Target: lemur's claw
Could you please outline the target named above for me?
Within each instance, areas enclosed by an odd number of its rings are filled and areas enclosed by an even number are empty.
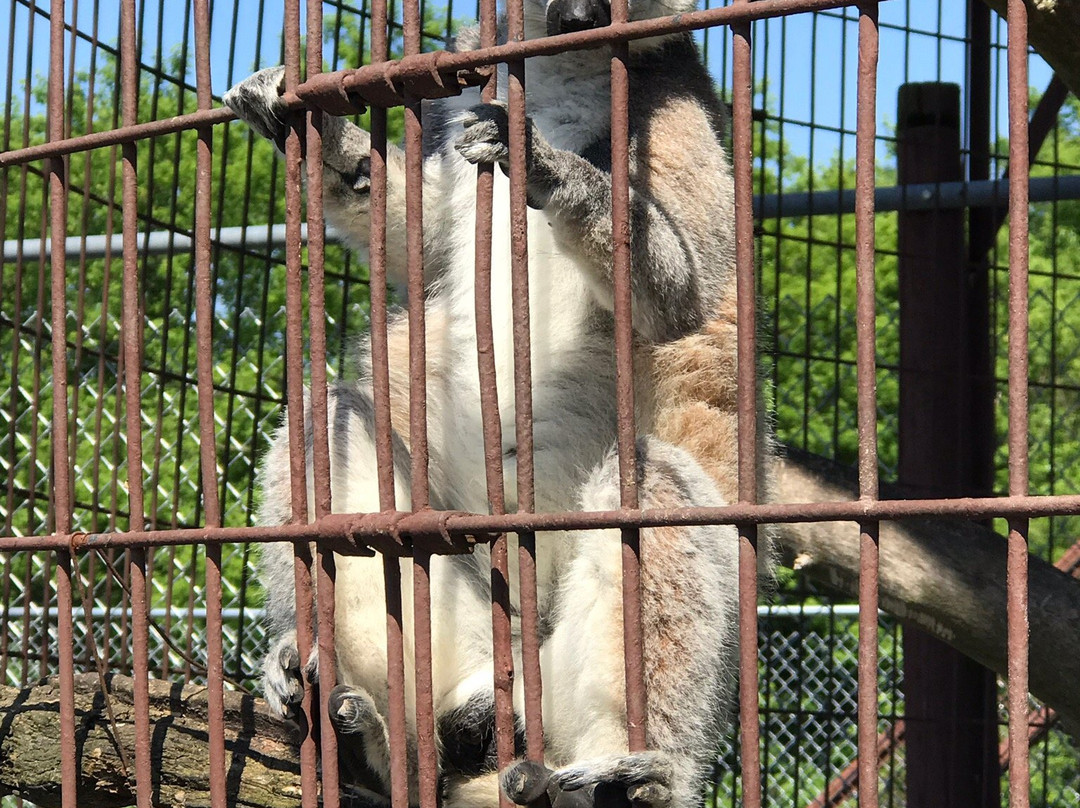
[[[301,669],[295,631],[290,631],[283,635],[272,645],[263,662],[263,693],[272,714],[282,717],[289,717],[303,698],[304,688],[303,680],[305,676],[312,683],[318,682],[318,660],[317,649],[313,648],[305,665]]]
[[[464,129],[455,144],[455,148],[469,163],[497,163],[506,168],[509,163],[508,130],[508,117],[505,105],[499,102],[474,106],[461,117]]]

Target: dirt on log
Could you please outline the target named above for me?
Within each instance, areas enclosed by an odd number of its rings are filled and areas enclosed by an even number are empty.
[[[98,675],[76,675],[76,748],[79,806],[94,808],[115,808],[135,804],[133,679],[117,675],[107,676],[107,694],[102,691]],[[228,805],[238,808],[295,808],[300,805],[300,775],[290,727],[270,719],[264,703],[250,696],[228,691],[225,695],[226,753],[226,784]],[[197,808],[210,805],[206,687],[150,680],[150,729],[152,768],[152,805],[164,808]],[[14,794],[45,808],[61,805],[59,683],[55,676],[26,689],[0,687],[0,794]],[[107,708],[107,699],[112,711],[112,721]]]

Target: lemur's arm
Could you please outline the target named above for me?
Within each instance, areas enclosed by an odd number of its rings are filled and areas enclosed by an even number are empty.
[[[370,134],[345,119],[325,114],[323,118],[322,151],[325,215],[334,229],[351,247],[366,252],[369,245],[370,219]],[[284,91],[284,68],[278,67],[259,71],[232,88],[224,96],[224,103],[258,133],[273,142],[279,151],[284,152],[288,115],[281,97]],[[403,285],[406,280],[404,210],[404,155],[397,146],[387,144],[387,275],[392,283]]]
[[[670,206],[661,205],[656,196],[657,177],[646,171],[639,158],[632,170],[630,198],[631,268],[634,329],[652,342],[665,342],[699,329],[709,315],[716,298],[715,278],[726,261],[718,254],[718,239],[703,239],[709,227],[686,227]],[[548,212],[563,247],[579,254],[593,274],[590,279],[600,304],[613,307],[612,257],[611,174],[577,153],[553,148],[529,120],[527,131],[527,186],[529,206]],[[455,147],[470,162],[488,161],[508,165],[506,108],[500,103],[474,107],[465,121],[465,130]],[[709,196],[694,188],[701,204],[709,208]],[[713,209],[700,215],[723,216],[723,211]]]

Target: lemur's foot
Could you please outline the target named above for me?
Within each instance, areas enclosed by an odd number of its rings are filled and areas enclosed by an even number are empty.
[[[649,751],[639,753],[609,756],[583,762],[560,769],[554,773],[554,778],[564,790],[574,790],[601,783],[618,783],[630,788],[641,785],[660,785],[666,788],[671,784],[674,768],[667,754],[656,751]]]
[[[263,693],[271,712],[276,715],[285,717],[291,714],[302,699],[304,690],[303,680],[305,676],[313,683],[318,682],[318,657],[317,648],[313,647],[306,664],[301,669],[295,631],[289,631],[273,643],[263,662]]]
[[[502,101],[476,105],[466,112],[462,118],[464,130],[455,143],[455,148],[470,164],[487,163],[499,164],[504,171],[509,171],[509,126],[507,105]],[[541,209],[549,202],[555,178],[553,155],[554,151],[536,128],[531,119],[526,118],[525,155],[527,182],[527,200],[530,207]]]
[[[283,152],[287,133],[287,111],[282,96],[285,90],[285,67],[273,67],[256,72],[227,91],[223,98],[224,103],[256,132],[274,143]]]
[[[667,808],[672,802],[671,789],[672,765],[662,753],[647,752],[634,755],[613,756],[553,771],[538,763],[527,761],[515,764],[504,771],[500,779],[503,790],[511,801],[532,808],[637,808]]]
[[[360,735],[378,730],[381,732],[383,723],[373,699],[365,690],[348,685],[337,685],[331,692],[328,705],[330,718],[338,733],[346,735]]]

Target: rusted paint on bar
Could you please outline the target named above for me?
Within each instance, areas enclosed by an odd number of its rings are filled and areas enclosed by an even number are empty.
[[[369,250],[373,395],[375,415],[375,438],[380,509],[389,515],[395,511],[395,489],[393,467],[392,428],[390,411],[387,330],[386,240],[387,180],[387,112],[385,108],[373,107],[370,114],[371,130],[370,172],[371,186],[370,246]],[[408,769],[406,739],[407,725],[406,718],[401,564],[397,558],[389,555],[383,557],[384,586],[386,603],[388,692],[389,714],[391,808],[409,808]],[[371,7],[371,63],[383,63],[388,57],[387,16],[387,0],[373,0]]]
[[[858,51],[856,152],[856,209],[857,363],[859,458],[859,499],[874,500],[878,497],[877,411],[876,383],[875,232],[874,205],[876,113],[876,85],[878,54],[877,4],[869,2],[860,5]],[[877,522],[864,522],[860,527],[859,615],[857,729],[860,789],[859,797],[861,808],[878,808],[878,677],[879,527]]]
[[[51,259],[52,374],[53,380],[52,420],[53,452],[52,464],[54,527],[59,532],[71,530],[72,495],[68,435],[68,412],[66,262],[61,252],[66,234],[67,204],[66,162],[59,156],[51,159],[48,165],[48,185],[50,212],[50,233],[53,249]],[[57,634],[60,682],[61,772],[63,786],[61,798],[63,808],[74,808],[78,803],[77,780],[77,759],[74,696],[72,554],[66,550],[57,554],[56,587],[58,601]],[[61,141],[64,136],[63,30],[64,0],[52,0],[50,11],[50,40],[48,92],[48,136],[50,141]],[[25,652],[23,670],[27,667]]]
[[[58,143],[45,143],[0,153],[0,168],[20,165],[55,156],[63,156],[105,147],[135,142],[159,136],[235,120],[236,116],[227,107],[220,107],[210,111],[201,111],[130,126],[96,132],[64,140]]]
[[[531,348],[528,263],[528,230],[526,200],[525,133],[525,61],[521,58],[507,63],[510,228],[511,242],[511,269],[515,410],[516,482],[518,514],[535,511],[534,475],[533,412],[531,376]],[[537,761],[543,761],[544,747],[542,708],[542,681],[539,660],[539,618],[537,594],[536,538],[533,531],[518,531],[519,591],[522,627],[522,657],[527,758]],[[507,5],[508,43],[517,46],[525,45],[523,0],[512,0]]]
[[[636,508],[638,503],[636,479],[636,442],[634,408],[633,345],[629,202],[629,107],[628,45],[625,41],[612,44],[610,91],[611,114],[613,295],[616,383],[617,440],[620,478],[620,503],[623,508]],[[630,752],[643,751],[646,747],[646,705],[644,681],[644,640],[641,616],[640,530],[632,527],[621,530],[622,575],[622,611],[628,741]],[[627,0],[614,0],[611,5],[611,23],[624,24],[629,17]]]
[[[740,504],[757,502],[757,458],[756,301],[752,208],[752,108],[750,23],[733,25],[733,66],[732,155],[735,195],[735,239],[738,328],[738,484]],[[743,801],[745,808],[758,808],[761,802],[760,740],[757,656],[757,526],[750,524],[739,524],[739,609],[741,766]],[[746,9],[756,4],[741,0],[731,7]]]
[[[201,482],[206,526],[221,526],[221,515],[217,483],[217,462],[213,394],[213,327],[210,236],[211,220],[213,130],[204,126],[198,131],[195,206],[195,285],[198,401],[200,440]],[[222,549],[220,545],[207,545],[205,574],[209,755],[211,808],[225,808],[227,802],[224,715],[224,695],[222,604]],[[209,46],[210,19],[207,0],[195,0],[194,13],[197,97],[200,109],[208,110],[212,106]]]
[[[306,458],[304,429],[302,264],[300,231],[302,151],[301,136],[306,125],[304,116],[298,113],[291,116],[285,144],[286,258],[286,382],[292,522],[303,525],[308,519]],[[301,664],[306,664],[312,649],[312,554],[307,542],[297,541],[294,548],[294,566],[297,648]],[[304,677],[304,692],[300,706],[302,717],[300,732],[301,801],[304,808],[316,808],[318,803],[317,782],[317,751],[313,728],[317,707],[313,702],[313,684]],[[284,22],[285,77],[287,89],[294,89],[300,80],[300,51],[299,0],[286,0]]]
[[[421,98],[406,95],[405,125],[406,260],[408,273],[410,433],[412,509],[423,512],[429,507],[424,260],[423,245],[423,153],[422,142],[423,130]],[[436,808],[438,797],[438,773],[434,718],[432,668],[430,548],[420,547],[414,552],[413,571],[415,698],[418,768],[418,795],[421,808]],[[407,57],[419,54],[421,25],[420,0],[406,0],[403,6],[404,50]]]
[[[398,76],[430,73],[430,65],[438,64],[438,70],[449,72],[474,69],[498,63],[564,51],[592,48],[620,39],[630,40],[781,16],[793,13],[834,9],[850,5],[850,0],[757,0],[752,3],[731,5],[667,17],[634,21],[599,29],[524,41],[512,41],[504,45],[461,53],[428,53],[382,65],[375,63],[358,69],[342,71],[326,76],[344,76],[343,86],[361,95],[363,86],[384,88]],[[236,120],[236,116],[228,108],[221,107],[208,111],[204,110],[132,126],[98,132],[65,140],[56,144],[46,143],[0,153],[0,168],[27,163],[57,155],[64,155]],[[315,89],[302,85],[285,96],[293,108],[302,105],[299,96]],[[318,93],[307,101],[314,104]]]
[[[414,634],[415,662],[415,699],[419,804],[423,808],[436,808],[438,799],[438,773],[433,701],[431,630],[431,584],[430,569],[432,554],[428,551],[419,551],[414,555],[413,568]]]
[[[727,506],[629,510],[494,514],[430,511],[415,513],[393,511],[367,514],[335,514],[308,524],[221,528],[182,528],[166,531],[140,531],[9,536],[0,537],[0,551],[70,549],[78,551],[128,547],[137,544],[153,547],[227,542],[316,541],[325,543],[340,553],[371,555],[364,542],[381,549],[395,545],[400,555],[409,555],[411,548],[406,537],[429,536],[440,538],[432,552],[449,554],[466,551],[453,537],[478,536],[485,540],[502,531],[525,532],[692,525],[786,523],[890,521],[913,518],[980,520],[993,518],[1071,516],[1080,514],[1080,495],[1037,496],[940,499],[741,504]]]
[[[316,518],[329,514],[332,507],[329,440],[328,435],[325,286],[325,237],[323,203],[322,136],[324,112],[314,108],[308,112],[306,131],[308,286],[311,392],[313,510]],[[338,808],[340,801],[337,734],[330,720],[329,703],[332,686],[336,683],[335,620],[336,561],[332,549],[318,547],[316,553],[316,636],[320,681],[326,684],[319,691],[321,782],[321,803],[324,808]],[[306,36],[306,67],[308,80],[322,72],[322,35]],[[322,0],[306,0],[306,31],[323,32]]]
[[[134,235],[138,229],[138,188],[136,143],[125,143],[122,149],[122,184],[124,248],[123,253],[123,311],[122,326],[128,486],[130,524],[142,530],[145,526],[142,468],[141,379],[143,322],[139,289],[138,250]],[[129,549],[127,569],[130,579],[132,658],[134,682],[136,802],[139,808],[149,808],[151,803],[152,777],[149,718],[148,655],[149,609],[146,548],[137,546]],[[130,126],[137,121],[138,67],[136,49],[136,12],[134,0],[124,0],[121,5],[121,115],[123,124]]]
[[[475,307],[477,354],[487,494],[492,513],[502,514],[506,512],[502,456],[502,434],[494,350],[491,291],[492,247],[492,221],[494,165],[489,163],[477,166],[475,237]],[[515,721],[513,700],[514,666],[512,638],[508,535],[502,533],[492,542],[490,568],[493,644],[496,759],[500,769],[510,764],[515,756]],[[494,46],[497,35],[497,10],[495,0],[483,0],[480,10],[480,33],[482,47]],[[486,104],[496,99],[497,72],[491,71],[480,94]],[[501,808],[511,808],[511,804],[500,788],[499,800]]]
[[[1007,7],[1008,34],[1007,53],[1009,114],[1010,220],[1009,249],[1009,435],[1009,492],[1011,496],[1025,495],[1028,489],[1028,207],[1029,146],[1028,139],[1028,43],[1027,10],[1023,0],[1009,0]],[[1028,518],[1010,519],[1007,558],[1007,694],[1010,744],[1009,793],[1010,808],[1027,808],[1030,802],[1030,776],[1027,750],[1028,676],[1028,553],[1027,544]]]

